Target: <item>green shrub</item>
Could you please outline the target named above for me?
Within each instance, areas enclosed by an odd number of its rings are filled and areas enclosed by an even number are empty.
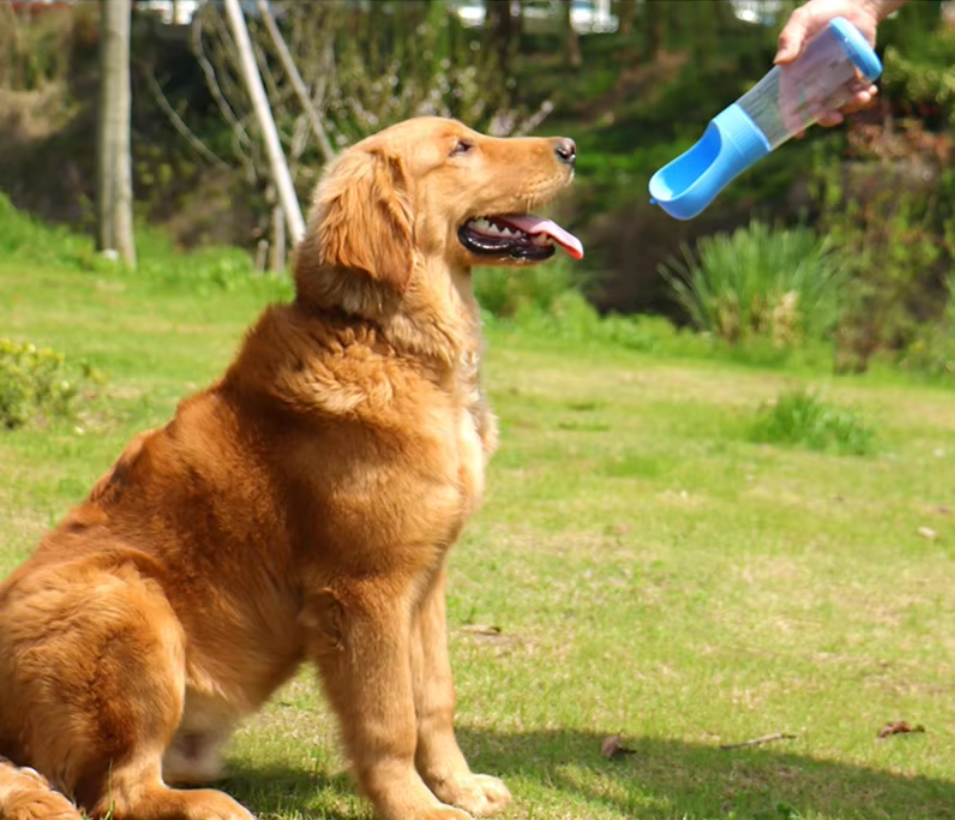
[[[921,333],[911,342],[903,352],[899,360],[899,366],[906,370],[931,377],[949,380],[955,377],[955,324],[947,321],[924,326]]]
[[[776,229],[755,221],[731,234],[720,234],[700,239],[695,256],[687,247],[683,248],[684,261],[673,260],[661,269],[676,298],[697,328],[734,345],[757,339],[768,339],[777,348],[793,347],[805,340],[823,338],[835,322],[842,278],[841,266],[829,243],[807,228]]]
[[[93,255],[92,240],[77,234],[71,233],[64,228],[51,226],[16,209],[8,197],[0,191],[0,252],[7,261],[15,260],[54,266],[76,266],[84,255]]]
[[[550,313],[561,296],[566,294],[579,292],[581,277],[570,260],[559,257],[548,264],[524,267],[504,268],[481,268],[474,271],[473,285],[476,299],[483,310],[498,318],[514,317],[519,311],[530,309]]]
[[[890,46],[886,48],[884,57],[885,69],[885,91],[890,98],[894,98],[927,114],[940,115],[951,125],[955,125],[955,29],[943,29],[922,37],[917,48]]]
[[[29,343],[15,343],[7,339],[0,339],[0,428],[14,429],[32,422],[47,422],[54,419],[70,418],[74,417],[76,401],[85,389],[92,386],[99,378],[85,362],[76,367],[69,366],[62,355],[45,348],[40,349]]]
[[[946,288],[948,295],[944,314],[937,322],[923,324],[919,327],[913,340],[904,350],[899,358],[899,364],[903,369],[928,376],[948,380],[955,378],[955,273],[949,273],[946,282]]]
[[[754,442],[796,446],[802,446],[813,451],[830,451],[845,455],[866,455],[874,452],[875,432],[858,410],[839,406],[823,400],[814,392],[801,388],[783,392],[775,401],[761,408],[751,429],[751,437]]]
[[[890,128],[862,125],[847,130],[850,162],[840,159],[817,163],[815,194],[820,213],[819,225],[844,259],[846,282],[838,324],[836,370],[863,372],[874,355],[898,356],[924,334],[925,326],[940,320],[946,304],[945,276],[955,262],[955,171],[951,169],[952,143],[945,135],[931,133],[916,121],[899,121]]]

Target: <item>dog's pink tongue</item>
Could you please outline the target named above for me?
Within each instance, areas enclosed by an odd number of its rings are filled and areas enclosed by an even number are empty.
[[[528,214],[530,215],[507,215],[507,221],[526,233],[531,235],[544,234],[550,237],[565,249],[572,258],[578,260],[583,258],[584,250],[581,241],[575,236],[551,220]]]

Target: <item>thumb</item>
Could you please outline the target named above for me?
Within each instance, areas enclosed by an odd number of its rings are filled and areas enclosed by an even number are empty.
[[[792,16],[781,32],[778,39],[778,49],[774,60],[774,64],[783,64],[792,62],[799,56],[803,48],[807,32],[807,25],[798,9]]]

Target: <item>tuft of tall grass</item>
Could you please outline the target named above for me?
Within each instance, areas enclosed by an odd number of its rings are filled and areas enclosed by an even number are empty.
[[[861,411],[827,402],[816,393],[802,387],[781,393],[776,401],[762,407],[751,429],[751,439],[756,442],[804,447],[813,451],[834,452],[843,455],[871,455],[875,449],[875,430],[865,419]]]
[[[703,238],[698,242],[696,255],[686,245],[682,249],[683,260],[673,259],[659,268],[675,297],[697,328],[732,344],[743,344],[755,338],[769,340],[778,348],[793,347],[806,340],[823,338],[837,321],[840,292],[844,277],[842,264],[835,248],[807,227],[775,228],[754,220],[748,227]]]

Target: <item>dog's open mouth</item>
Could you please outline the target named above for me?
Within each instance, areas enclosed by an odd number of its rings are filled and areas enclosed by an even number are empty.
[[[574,259],[582,259],[583,247],[579,239],[552,221],[535,215],[525,214],[481,217],[469,220],[458,229],[459,240],[473,254],[487,256],[507,256],[516,260],[541,261],[549,258],[555,253],[555,243],[560,246]]]

